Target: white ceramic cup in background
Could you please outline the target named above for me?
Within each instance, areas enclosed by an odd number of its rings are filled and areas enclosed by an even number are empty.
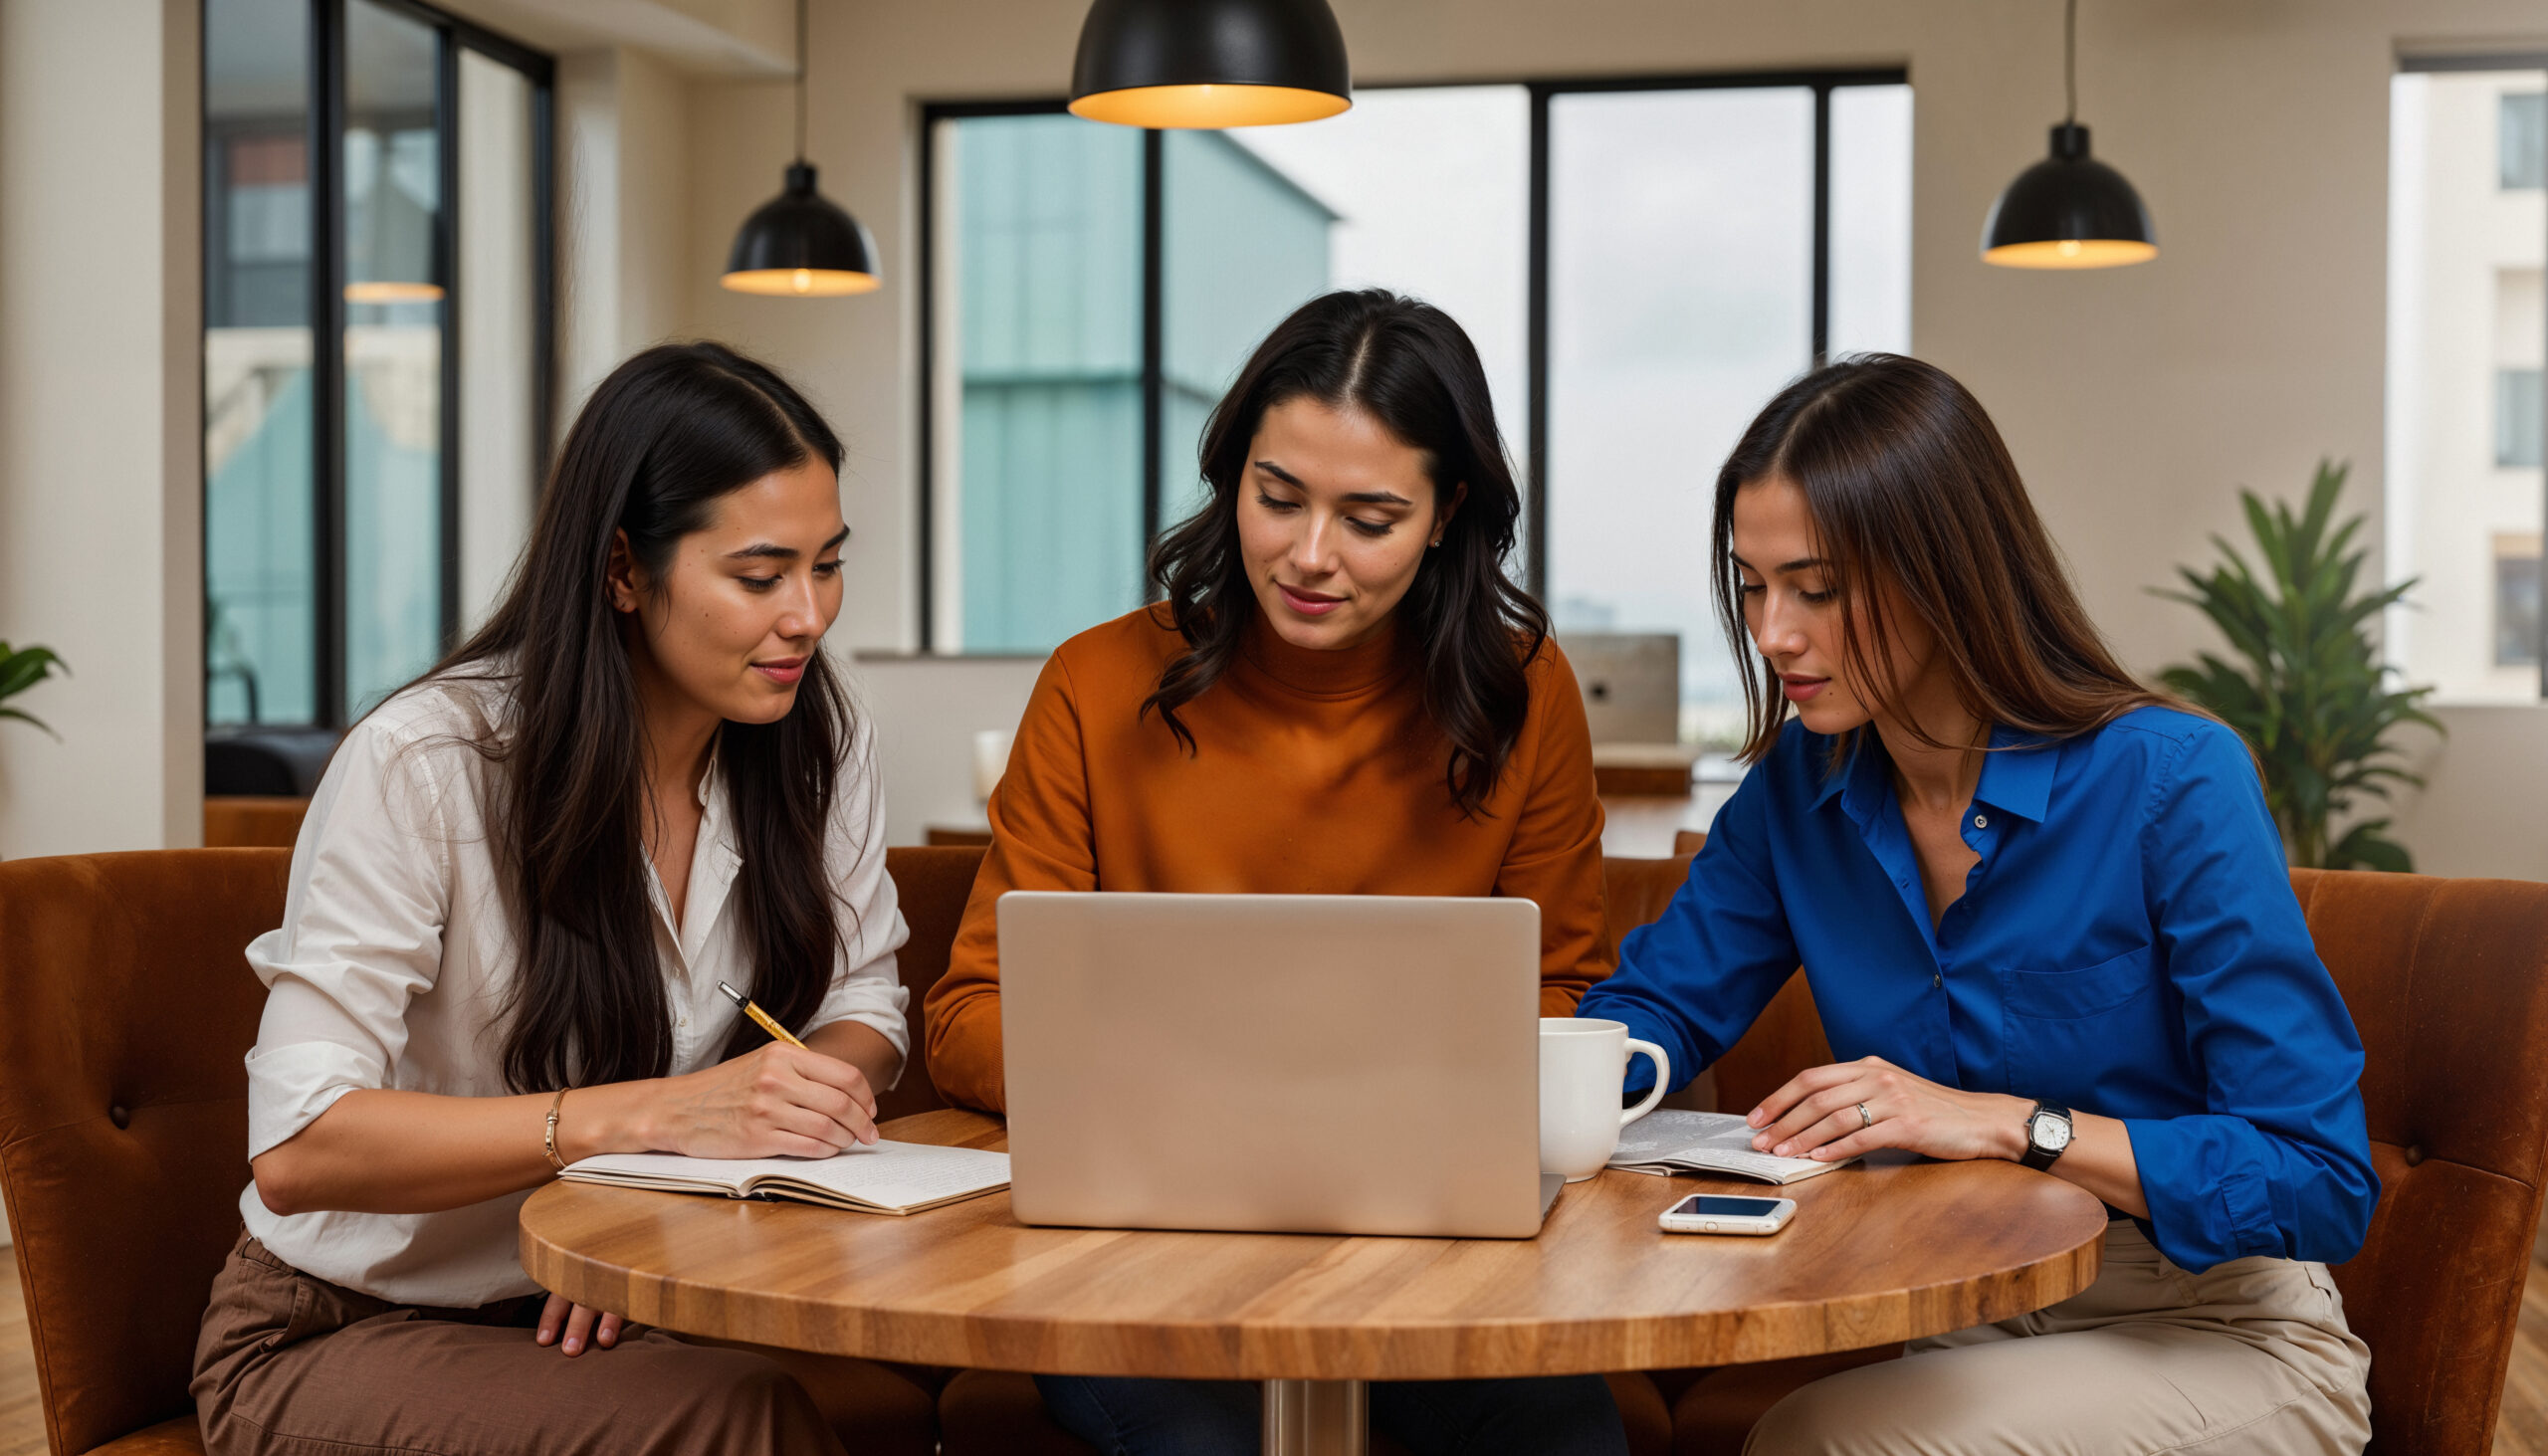
[[[1657,1045],[1628,1037],[1626,1024],[1611,1019],[1540,1018],[1540,1140],[1542,1172],[1562,1173],[1568,1182],[1584,1181],[1601,1170],[1616,1149],[1620,1129],[1651,1111],[1659,1102],[1669,1081],[1668,1055]],[[1630,1053],[1643,1053],[1654,1060],[1656,1077],[1654,1090],[1637,1106],[1623,1111],[1618,1104]]]
[[[974,798],[977,806],[985,805],[1005,771],[1011,751],[1013,735],[1009,729],[986,729],[975,732],[972,741],[972,777]]]

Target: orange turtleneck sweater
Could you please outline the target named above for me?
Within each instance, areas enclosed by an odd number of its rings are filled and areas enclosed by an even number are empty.
[[[1530,663],[1528,721],[1482,815],[1463,817],[1446,786],[1448,746],[1423,710],[1417,668],[1397,656],[1391,634],[1342,652],[1297,649],[1257,623],[1245,650],[1218,682],[1179,711],[1197,743],[1190,758],[1157,715],[1140,708],[1183,643],[1158,607],[1111,620],[1064,643],[1046,664],[1019,725],[1008,766],[987,807],[994,836],[954,945],[949,971],[926,996],[928,1064],[936,1087],[953,1102],[997,1112],[1004,1108],[996,902],[1008,890],[1515,896],[1541,907],[1543,1014],[1568,1016],[1589,985],[1603,976],[1601,828],[1587,725],[1574,675],[1553,641]]]

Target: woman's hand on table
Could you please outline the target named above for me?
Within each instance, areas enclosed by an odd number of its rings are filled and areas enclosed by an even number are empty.
[[[558,1346],[566,1356],[577,1356],[589,1348],[610,1349],[625,1340],[634,1338],[643,1328],[618,1316],[569,1302],[564,1296],[549,1294],[533,1336],[537,1346]]]
[[[2021,1159],[2030,1146],[2025,1124],[2037,1105],[2026,1098],[1950,1089],[1871,1056],[1856,1062],[1818,1067],[1797,1075],[1748,1115],[1756,1150],[1828,1162],[1891,1146],[1941,1160]],[[2140,1218],[2150,1214],[2128,1130],[2121,1121],[2072,1110],[2073,1140],[2046,1171],[2085,1189],[2113,1207]]]
[[[877,1142],[875,1095],[865,1073],[848,1061],[774,1042],[716,1066],[659,1082],[645,1139],[648,1147],[697,1157],[745,1158],[785,1155],[825,1158],[854,1144]]]
[[[2014,1096],[1968,1092],[1939,1085],[1870,1055],[1863,1060],[1808,1069],[1789,1081],[1749,1114],[1754,1149],[1778,1155],[1833,1161],[1889,1146],[1948,1161],[1992,1157],[2016,1160],[2027,1151],[2025,1121],[2034,1104]]]

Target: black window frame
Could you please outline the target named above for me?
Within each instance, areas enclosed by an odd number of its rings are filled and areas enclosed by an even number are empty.
[[[1709,90],[1807,89],[1812,92],[1814,127],[1812,192],[1810,348],[1814,366],[1825,361],[1828,350],[1831,209],[1830,97],[1839,88],[1909,85],[1908,67],[1890,66],[1536,80],[1441,81],[1362,90],[1430,90],[1471,86],[1513,87],[1527,92],[1529,110],[1526,388],[1528,440],[1523,463],[1526,520],[1526,581],[1535,595],[1546,595],[1550,307],[1550,123],[1553,99],[1573,95]],[[937,641],[936,399],[938,252],[938,125],[943,121],[987,117],[1067,114],[1062,99],[925,102],[920,106],[918,203],[918,387],[917,510],[918,655],[976,656],[941,650]],[[1144,133],[1142,300],[1142,513],[1145,552],[1160,530],[1164,405],[1164,133],[1154,129]]]
[[[467,49],[522,74],[531,92],[531,147],[532,248],[531,480],[534,491],[544,484],[554,426],[556,258],[555,63],[552,57],[420,0],[363,0],[436,32],[434,103],[439,192],[434,239],[436,276],[445,282],[440,362],[438,628],[445,650],[456,641],[460,623],[461,301],[464,287],[458,249],[461,204],[458,104],[460,52]],[[205,726],[208,735],[269,728],[344,728],[354,717],[345,696],[345,204],[342,150],[347,118],[345,33],[348,0],[308,0],[308,162],[313,414],[312,475],[314,722]],[[215,223],[218,126],[204,123],[205,203],[200,225],[208,231]],[[206,298],[218,288],[215,249],[204,248]],[[209,531],[205,530],[205,622],[211,622]],[[200,502],[209,510],[209,461],[199,457]],[[212,688],[207,652],[205,692]],[[209,99],[209,75],[199,90]],[[198,65],[210,64],[206,45]]]

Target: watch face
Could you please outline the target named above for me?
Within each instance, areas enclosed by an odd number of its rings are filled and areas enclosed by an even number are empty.
[[[2046,1150],[2057,1151],[2065,1148],[2072,1136],[2072,1128],[2067,1120],[2048,1113],[2042,1113],[2035,1116],[2031,1124],[2031,1139],[2036,1146]]]

